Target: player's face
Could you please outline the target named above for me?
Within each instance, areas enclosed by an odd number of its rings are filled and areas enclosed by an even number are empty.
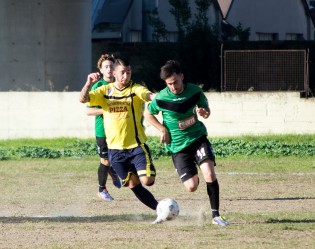
[[[129,66],[125,67],[121,65],[118,65],[114,70],[114,75],[116,84],[118,88],[122,88],[128,85],[131,78],[131,67]]]
[[[183,81],[184,77],[182,73],[178,74],[174,73],[173,75],[165,80],[167,86],[170,90],[171,92],[175,94],[179,94],[184,90],[184,86]]]
[[[106,60],[102,62],[101,66],[100,71],[103,75],[103,78],[104,80],[109,82],[113,81],[113,62],[109,60]]]

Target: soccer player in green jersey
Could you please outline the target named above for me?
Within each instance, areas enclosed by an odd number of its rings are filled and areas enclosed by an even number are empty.
[[[155,211],[158,203],[158,202],[149,190],[142,186],[150,186],[154,185],[156,172],[154,167],[149,149],[145,143],[147,139],[142,123],[144,103],[152,100],[155,95],[145,87],[131,81],[131,67],[129,63],[126,59],[116,59],[114,63],[114,68],[113,75],[115,78],[115,82],[100,87],[90,92],[91,86],[100,79],[99,73],[95,73],[89,74],[86,82],[80,93],[80,102],[84,103],[89,102],[94,106],[100,106],[103,111],[104,123],[110,163],[122,181],[122,186],[130,188],[138,199],[144,204]]]
[[[196,85],[183,82],[184,78],[179,62],[170,59],[161,69],[160,74],[161,79],[165,81],[167,87],[160,91],[151,103],[149,103],[145,111],[145,117],[149,123],[158,129],[161,133],[161,142],[165,144],[168,151],[171,152],[173,162],[179,176],[185,187],[189,192],[193,192],[198,189],[199,181],[197,165],[202,173],[206,183],[212,214],[212,223],[222,226],[227,226],[228,222],[219,214],[219,184],[214,170],[215,162],[215,156],[211,144],[207,138],[207,131],[205,126],[202,122],[198,120],[198,115],[206,119],[210,116],[210,110],[207,99],[201,88]],[[163,120],[162,123],[154,116],[161,112]]]
[[[98,169],[98,177],[99,185],[98,196],[102,199],[108,201],[113,200],[107,189],[106,184],[109,173],[112,178],[113,182],[116,187],[120,188],[121,184],[119,179],[115,171],[110,166],[108,158],[108,149],[105,137],[105,132],[103,122],[103,112],[100,106],[92,106],[88,103],[86,110],[87,115],[91,116],[95,116],[95,133],[97,148],[98,155],[100,156],[100,163]],[[91,88],[92,91],[103,85],[106,85],[114,81],[113,72],[114,57],[112,55],[104,54],[100,56],[100,57],[97,63],[97,67],[99,70],[102,76],[97,82],[95,82]]]

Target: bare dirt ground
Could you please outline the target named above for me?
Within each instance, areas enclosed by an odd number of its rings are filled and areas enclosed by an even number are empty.
[[[144,249],[149,248],[267,248],[315,248],[315,179],[315,175],[311,173],[302,175],[282,174],[239,174],[221,173],[217,170],[221,191],[221,212],[231,223],[229,227],[223,228],[212,225],[209,209],[209,203],[204,182],[202,180],[196,193],[187,193],[172,169],[160,171],[154,186],[150,187],[157,199],[169,197],[175,198],[180,206],[180,214],[177,219],[157,225],[150,224],[155,218],[155,212],[142,205],[128,189],[116,189],[109,180],[108,188],[115,200],[110,202],[102,202],[96,195],[95,172],[83,172],[78,174],[66,173],[60,173],[16,172],[1,174],[0,221],[0,248],[116,248],[123,247]]]

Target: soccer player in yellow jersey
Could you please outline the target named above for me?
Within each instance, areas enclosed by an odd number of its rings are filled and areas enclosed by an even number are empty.
[[[121,187],[120,181],[116,173],[110,165],[108,158],[108,149],[106,141],[106,137],[104,128],[103,113],[101,106],[91,106],[88,102],[86,110],[87,115],[91,116],[95,116],[95,134],[97,147],[97,151],[100,158],[99,166],[97,171],[98,177],[99,186],[98,191],[98,196],[105,201],[109,201],[113,200],[107,189],[106,185],[108,176],[108,174],[112,177],[113,183],[117,188]],[[113,72],[113,66],[115,59],[112,55],[106,54],[102,54],[99,59],[97,63],[97,67],[102,75],[99,80],[92,85],[91,90],[94,90],[103,85],[105,85],[114,81]]]
[[[150,152],[148,147],[145,143],[147,139],[142,123],[144,103],[152,100],[155,95],[146,88],[147,87],[131,82],[131,67],[126,59],[116,59],[114,63],[114,69],[113,74],[115,78],[115,82],[104,85],[90,92],[91,86],[100,79],[99,73],[92,73],[88,75],[87,80],[80,94],[80,103],[89,103],[94,106],[100,106],[103,111],[104,125],[106,133],[106,139],[108,147],[109,160],[112,166],[122,181],[122,186],[129,187],[140,201],[151,209],[156,210],[158,202],[149,190],[142,186],[150,186],[154,184],[156,172],[152,161]]]

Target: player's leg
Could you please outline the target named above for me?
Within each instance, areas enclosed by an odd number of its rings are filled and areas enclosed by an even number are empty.
[[[132,159],[135,158],[134,153],[134,149],[128,150],[113,150],[109,149],[109,158],[112,165],[115,170],[122,181],[122,186],[130,188],[138,199],[144,204],[154,210],[155,210],[158,203],[150,191],[143,187],[140,180],[135,167],[131,162]],[[154,173],[155,176],[155,170]]]
[[[151,209],[156,210],[158,202],[153,195],[149,190],[143,187],[143,185],[150,186],[154,185],[156,172],[153,163],[149,148],[145,143],[136,148],[130,150],[130,155],[132,159],[131,162],[133,164],[137,174],[132,174],[129,181],[129,187],[140,201]]]
[[[197,168],[195,163],[193,154],[190,152],[192,151],[189,147],[177,153],[173,154],[172,153],[172,158],[174,166],[183,184],[188,192],[192,192],[196,191],[199,185],[199,178]]]
[[[151,186],[153,185],[155,181],[156,171],[154,166],[149,148],[146,144],[143,144],[132,150],[132,154],[133,158],[131,162],[134,166],[136,170],[140,180],[141,184],[147,186]]]
[[[158,206],[158,201],[156,200],[154,196],[148,189],[144,188],[139,178],[136,174],[132,174],[129,180],[128,185],[128,186],[133,192],[140,202],[147,206],[153,210],[156,210],[157,204]]]
[[[214,166],[215,168],[215,156],[211,144],[206,137],[200,138],[200,142],[197,148],[196,159],[197,164],[198,164],[201,171],[205,180],[211,208],[213,220],[213,224],[224,226],[228,225],[228,222],[224,218],[220,216],[219,210],[220,202],[220,197],[219,184],[216,176]]]
[[[107,189],[106,185],[109,172],[109,167],[108,152],[107,145],[105,139],[105,138],[100,137],[96,137],[97,149],[98,154],[100,157],[100,162],[99,167],[97,172],[98,174],[98,179],[99,185],[98,196],[102,199],[108,201],[113,200]]]

